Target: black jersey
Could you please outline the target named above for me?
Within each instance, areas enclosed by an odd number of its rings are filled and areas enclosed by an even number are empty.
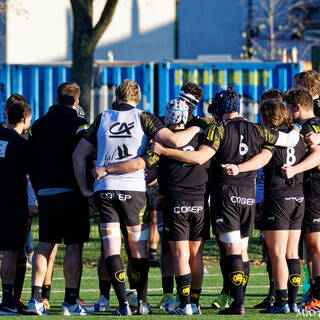
[[[205,191],[205,184],[208,178],[207,169],[209,166],[209,161],[202,165],[192,165],[175,160],[161,155],[159,165],[159,174],[158,179],[161,193],[163,194],[165,198],[175,201],[190,200],[203,200]],[[197,150],[203,140],[203,134],[196,134],[193,138],[186,146],[179,148],[180,150],[189,151]]]
[[[302,126],[301,134],[304,136],[309,133],[311,132],[320,133],[320,117],[314,117],[312,118],[307,120]],[[319,168],[314,168],[304,173],[305,182],[306,182],[311,178],[313,179],[311,180],[316,180],[320,181],[320,173],[318,169]],[[307,153],[309,152],[307,148]]]
[[[320,115],[320,98],[316,98],[318,99],[313,100],[314,108],[314,113],[318,118]]]
[[[305,158],[306,154],[304,139],[301,136],[298,144],[294,147],[284,148],[280,147],[274,148],[269,149],[273,154],[272,158],[268,164],[264,167],[265,185],[265,192],[268,193],[271,191],[275,191],[279,194],[285,196],[295,195],[296,196],[303,196],[303,173],[299,173],[290,179],[285,179],[281,174],[281,168],[283,164],[287,164],[293,166],[300,162]],[[279,130],[288,133],[289,129],[284,127]]]
[[[0,126],[0,174],[1,178],[0,189],[0,202],[2,207],[7,208],[27,208],[28,201],[27,200],[27,141],[20,135],[16,131]]]
[[[274,145],[278,137],[278,133],[276,131],[267,129],[263,125],[253,123],[241,117],[228,119],[218,124],[217,126],[213,125],[207,132],[204,144],[216,151],[215,159],[216,159],[218,165],[230,163],[235,164],[239,164],[247,161],[260,152],[263,146]],[[218,177],[218,181],[222,183],[241,184],[252,186],[255,185],[256,171],[243,172],[236,176],[228,176],[220,166]]]

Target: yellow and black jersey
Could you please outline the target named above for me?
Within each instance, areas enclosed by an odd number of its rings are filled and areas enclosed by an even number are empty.
[[[320,115],[320,98],[316,99],[313,101],[314,105],[314,113],[318,118]]]
[[[273,191],[282,196],[303,196],[303,173],[297,174],[293,178],[289,179],[285,179],[281,174],[281,167],[286,164],[293,166],[297,164],[303,160],[306,155],[305,145],[302,135],[298,143],[295,147],[284,148],[280,147],[269,149],[273,155],[270,161],[264,168],[264,188],[266,193],[273,192]],[[282,126],[279,130],[283,132],[288,133],[290,129]]]
[[[186,127],[187,128],[191,127],[192,126],[197,126],[203,129],[204,130],[206,130],[210,125],[217,124],[216,120],[213,118],[209,118],[207,117],[201,118],[197,116],[192,116],[190,120],[187,122]]]
[[[302,126],[301,134],[305,137],[307,134],[311,132],[320,133],[320,117],[314,117],[312,118],[307,120]],[[312,174],[312,178],[319,180],[320,180],[320,173],[318,169],[319,168],[314,168],[305,173],[305,179]],[[306,146],[305,144],[307,153],[309,153],[309,151],[307,145]]]
[[[276,131],[268,129],[262,125],[253,123],[241,117],[230,119],[228,119],[216,125],[212,125],[207,132],[205,139],[204,144],[216,151],[215,159],[218,165],[227,164],[227,163],[238,164],[242,163],[250,159],[261,151],[262,148],[274,145],[278,138],[278,134]],[[220,169],[219,178],[219,182],[226,183],[233,183],[249,185],[251,186],[255,184],[256,171],[239,173],[239,175],[231,177],[225,174],[222,169]]]

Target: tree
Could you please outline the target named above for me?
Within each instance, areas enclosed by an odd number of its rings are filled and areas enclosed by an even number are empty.
[[[282,51],[278,41],[285,40],[298,40],[303,37],[304,25],[304,21],[311,9],[311,6],[317,4],[317,0],[248,0],[248,24],[246,30],[243,34],[243,37],[247,39],[247,45],[243,46],[244,52],[242,55],[243,58],[250,58],[254,56],[260,57],[266,60],[274,60],[281,55]],[[267,42],[267,47],[264,43]]]
[[[80,104],[86,112],[87,116],[89,116],[91,97],[91,93],[93,70],[93,66],[94,52],[98,42],[112,20],[118,0],[107,0],[98,22],[93,27],[93,0],[70,0],[73,14],[73,31],[72,54],[72,66],[71,79],[80,86],[81,90]]]

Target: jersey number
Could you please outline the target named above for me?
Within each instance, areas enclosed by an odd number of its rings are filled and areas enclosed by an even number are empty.
[[[286,164],[288,164],[292,166],[296,161],[295,150],[293,147],[289,147],[291,148],[287,148]]]
[[[242,134],[240,137],[239,151],[240,155],[246,155],[248,152],[248,145],[247,145],[241,141],[245,138],[244,137]]]

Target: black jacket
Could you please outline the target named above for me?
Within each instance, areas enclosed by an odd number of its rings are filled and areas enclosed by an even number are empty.
[[[29,142],[28,170],[32,184],[36,192],[40,189],[47,188],[70,188],[78,190],[78,186],[75,178],[72,161],[72,155],[74,150],[85,131],[87,127],[87,123],[85,119],[78,117],[76,111],[68,107],[58,105],[50,106],[48,113],[34,122],[30,133]]]

